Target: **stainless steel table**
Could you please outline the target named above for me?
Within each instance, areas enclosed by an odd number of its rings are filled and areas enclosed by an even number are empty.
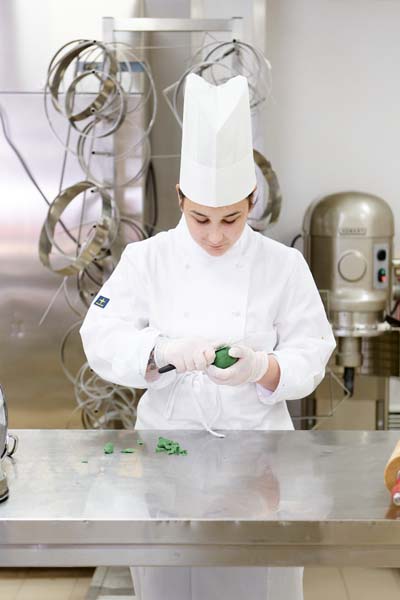
[[[229,431],[223,440],[201,431],[110,431],[18,430],[20,444],[15,459],[5,462],[11,494],[9,500],[0,505],[0,566],[181,565],[321,565],[400,566],[400,510],[393,507],[383,481],[383,468],[399,436],[397,432],[323,432]],[[154,453],[159,434],[177,440],[188,452],[187,457]],[[114,454],[104,455],[103,445],[111,440],[115,446]],[[120,453],[126,447],[135,447],[135,454]],[[145,443],[142,447],[136,443],[139,438]]]

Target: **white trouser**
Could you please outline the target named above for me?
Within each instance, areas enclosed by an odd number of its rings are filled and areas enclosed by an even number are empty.
[[[138,600],[162,600],[166,598],[176,600],[303,600],[303,567],[187,567],[131,567],[131,572],[134,583],[135,593]]]

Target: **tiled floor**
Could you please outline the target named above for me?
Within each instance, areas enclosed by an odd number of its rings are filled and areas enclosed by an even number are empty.
[[[305,592],[305,600],[378,600],[400,600],[400,571],[392,569],[373,569],[345,568],[339,569],[319,567],[305,568],[304,588]],[[0,600],[85,600],[90,584],[93,570],[84,568],[64,569],[0,569]]]
[[[343,568],[339,569],[320,567],[307,567],[305,571],[304,584],[305,600],[400,600],[400,570],[390,569],[379,569]]]
[[[91,581],[93,569],[89,568],[83,568],[65,569],[61,568],[49,569],[14,569],[0,569],[0,600],[85,600]]]

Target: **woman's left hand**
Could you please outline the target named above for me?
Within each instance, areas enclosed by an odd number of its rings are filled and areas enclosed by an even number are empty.
[[[229,351],[229,355],[239,359],[235,364],[228,368],[224,369],[219,368],[212,365],[207,368],[206,372],[209,378],[215,383],[221,385],[226,385],[235,386],[258,381],[264,376],[268,369],[269,363],[268,353],[261,351],[253,351],[250,347],[242,345],[235,345]]]

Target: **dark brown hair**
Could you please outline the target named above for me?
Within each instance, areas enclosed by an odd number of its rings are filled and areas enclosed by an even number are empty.
[[[254,206],[256,202],[253,202],[253,195],[255,191],[254,190],[249,194],[247,195],[245,199],[247,198],[249,202],[249,210],[251,210]],[[178,194],[181,201],[182,202],[186,197],[184,193],[182,191],[180,187],[178,187]]]

